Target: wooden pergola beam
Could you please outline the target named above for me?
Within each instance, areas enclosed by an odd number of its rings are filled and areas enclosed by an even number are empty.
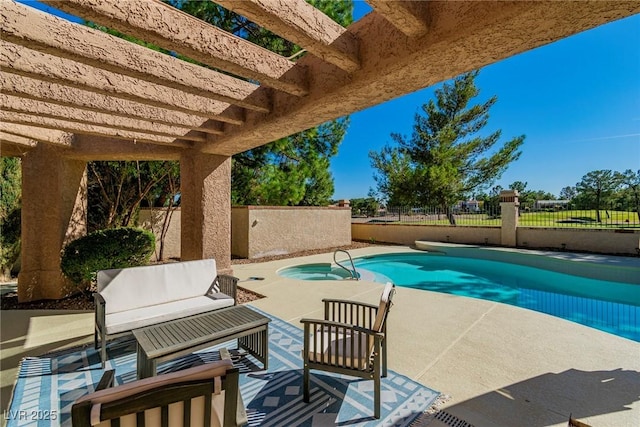
[[[109,128],[143,132],[151,134],[202,142],[207,140],[202,134],[194,136],[186,136],[190,129],[178,128],[144,120],[119,118],[109,114],[52,104],[46,102],[20,98],[10,95],[0,94],[0,109],[5,111],[35,115],[54,119],[65,120],[76,123],[102,126]]]
[[[258,82],[262,85],[274,88],[287,93],[300,96],[308,94],[308,84],[306,69],[283,57],[220,29],[157,0],[141,1],[102,0],[98,2],[90,0],[68,0],[61,2],[57,0],[44,0],[43,2],[66,12],[179,53],[199,62]]]
[[[74,140],[74,134],[53,129],[44,129],[36,127],[20,124],[5,122],[0,119],[0,131],[9,134],[33,140],[44,143],[52,144],[61,147],[70,148]],[[4,114],[1,111],[0,114]]]
[[[241,15],[279,35],[284,38],[297,44],[316,56],[348,72],[354,72],[360,68],[360,62],[358,58],[358,40],[343,27],[304,0],[212,0],[224,7]]]
[[[270,112],[270,101],[268,91],[255,84],[220,73],[138,45],[86,26],[82,26],[14,2],[5,2],[0,12],[0,33],[6,41],[60,57],[69,59],[116,73],[121,73],[142,80],[201,96],[263,112]]]
[[[158,107],[170,109],[204,117],[237,124],[243,123],[244,117],[244,109],[221,102],[186,93],[173,89],[126,76],[114,73],[66,59],[36,51],[0,40],[0,67],[3,71],[87,90],[103,95],[109,95]]]
[[[428,14],[428,8],[425,1],[415,1],[365,0],[377,13],[381,15],[400,31],[409,37],[418,37],[423,35],[427,32],[429,15]]]
[[[177,141],[175,137],[168,137],[139,132],[134,132],[125,130],[108,128],[99,126],[75,123],[65,120],[60,120],[20,113],[0,111],[0,122],[17,124],[52,130],[56,130],[81,134],[105,136],[121,139],[131,140],[135,143],[167,144],[173,146],[187,148],[192,146],[189,142]]]
[[[157,123],[174,127],[186,133],[191,129],[212,134],[223,134],[222,126],[215,127],[207,124],[204,118],[187,114],[182,112],[174,111],[109,96],[105,96],[84,90],[23,76],[0,72],[0,93],[11,95],[27,100],[43,101],[47,103],[81,109],[92,112],[99,112],[118,117],[143,120],[151,120]]]

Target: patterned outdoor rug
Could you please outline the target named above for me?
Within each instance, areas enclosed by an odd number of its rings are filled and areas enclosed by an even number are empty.
[[[272,318],[269,333],[269,371],[259,370],[261,365],[248,355],[235,364],[241,370],[240,385],[249,420],[249,426],[415,426],[436,403],[439,393],[392,371],[382,382],[382,416],[380,420],[373,419],[373,381],[365,381],[357,378],[312,371],[311,402],[307,404],[302,401],[302,363],[301,354],[303,331],[275,317],[262,313]],[[70,412],[73,402],[81,396],[93,391],[102,376],[99,354],[91,347],[68,350],[37,358],[27,358],[22,361],[9,410],[5,414],[9,426],[71,426]],[[106,369],[116,369],[116,385],[134,381],[136,374],[136,341],[112,341],[108,347],[108,360]],[[159,366],[159,374],[171,372],[219,359],[219,347],[235,348],[235,343],[231,342],[210,348]]]

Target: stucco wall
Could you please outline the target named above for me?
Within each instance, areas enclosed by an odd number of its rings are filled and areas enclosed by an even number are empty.
[[[519,247],[534,248],[543,248],[562,249],[570,251],[583,251],[610,254],[637,254],[637,250],[640,246],[640,230],[618,230],[596,229],[581,229],[531,228],[519,227],[517,233],[517,243]]]
[[[231,254],[237,256],[247,258],[249,257],[249,210],[245,207],[232,207],[231,214],[231,228],[232,232],[231,245]]]
[[[355,240],[402,244],[405,245],[413,245],[416,240],[426,240],[459,243],[500,245],[501,231],[500,227],[466,227],[433,226],[402,224],[358,224],[354,223],[352,226],[352,238]]]
[[[628,254],[635,255],[640,245],[640,230],[620,230],[580,229],[532,228],[518,227],[517,232],[517,246],[525,248],[552,249],[574,251],[581,251],[610,254]],[[354,224],[352,226],[352,236],[354,240],[371,241],[412,245],[417,240],[424,240],[455,243],[478,244],[501,245],[501,227],[461,227],[414,225],[376,224]]]
[[[163,259],[176,258],[180,258],[181,232],[180,233],[181,216],[181,212],[179,208],[174,210],[170,221],[168,230],[165,237]],[[152,209],[141,209],[139,215],[139,223],[141,227],[153,231],[156,237],[156,248],[155,259],[158,260],[160,245],[160,233],[167,210],[162,208],[156,208]]]
[[[232,208],[232,254],[240,257],[255,258],[278,254],[284,254],[311,249],[322,249],[351,244],[351,208],[319,207],[279,207],[245,206]],[[240,240],[246,237],[246,243]],[[246,230],[238,230],[237,226]]]

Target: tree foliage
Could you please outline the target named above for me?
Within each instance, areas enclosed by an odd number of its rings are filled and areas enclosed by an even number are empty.
[[[617,178],[626,188],[625,192],[627,197],[632,201],[628,204],[634,207],[638,217],[639,222],[640,220],[640,169],[636,171],[630,169],[626,169],[622,174],[618,174]]]
[[[130,226],[136,224],[140,207],[144,205],[160,207],[172,206],[180,201],[174,197],[176,185],[179,189],[179,163],[175,161],[111,161],[107,162],[88,162],[88,204],[90,208],[88,212],[88,227],[90,231],[107,228]]]
[[[353,215],[364,215],[368,217],[372,217],[376,215],[380,207],[380,203],[375,198],[370,196],[366,198],[355,198],[350,200],[351,209]]]
[[[519,199],[520,203],[531,206],[537,201],[542,200],[555,200],[556,198],[554,194],[541,190],[531,190],[527,189],[528,182],[518,181],[514,181],[509,187],[510,189],[517,190],[519,194]]]
[[[577,193],[575,186],[566,186],[561,189],[559,194],[559,198],[565,200],[571,200],[576,197]]]
[[[320,126],[278,140],[265,146],[234,156],[234,166],[232,170],[232,203],[239,205],[294,205],[315,206],[329,204],[334,188],[333,179],[329,170],[330,158],[336,154],[349,122],[346,118],[326,123]]]
[[[619,189],[622,181],[620,174],[609,170],[596,170],[588,173],[582,177],[581,181],[576,184],[576,189],[580,199],[579,201],[596,209],[597,222],[601,222],[601,217],[600,210],[602,206],[611,201],[611,197],[615,191]]]
[[[16,157],[0,157],[0,276],[10,277],[10,273],[19,256],[20,250],[21,204],[21,168],[20,159]]]
[[[499,178],[509,164],[520,156],[519,148],[524,140],[524,136],[513,138],[500,147],[496,148],[501,135],[500,129],[483,137],[480,131],[488,124],[490,108],[498,101],[495,96],[480,104],[468,105],[480,92],[474,83],[479,71],[462,74],[435,91],[435,99],[423,105],[421,113],[416,114],[412,137],[408,139],[399,134],[392,134],[395,145],[387,145],[379,152],[370,152],[371,163],[377,171],[375,178],[380,192],[385,195],[390,205],[440,206],[448,210],[457,202],[464,199]]]

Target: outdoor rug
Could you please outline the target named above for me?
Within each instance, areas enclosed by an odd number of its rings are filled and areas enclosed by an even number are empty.
[[[380,420],[373,419],[373,382],[334,374],[312,371],[311,401],[307,404],[302,401],[302,362],[301,355],[303,330],[261,311],[272,319],[269,328],[269,371],[260,370],[262,364],[247,356],[234,363],[242,373],[240,377],[241,392],[247,411],[250,426],[415,426],[426,418],[426,412],[433,412],[439,393],[390,370],[382,382],[382,416]],[[5,412],[8,427],[25,426],[71,426],[70,412],[73,402],[80,397],[93,391],[103,374],[99,354],[92,346],[76,348],[22,361],[9,410]],[[116,369],[116,385],[136,380],[136,345],[133,339],[109,342],[107,369]],[[175,371],[219,359],[219,348],[235,348],[235,342],[229,342],[159,365],[159,374]]]

